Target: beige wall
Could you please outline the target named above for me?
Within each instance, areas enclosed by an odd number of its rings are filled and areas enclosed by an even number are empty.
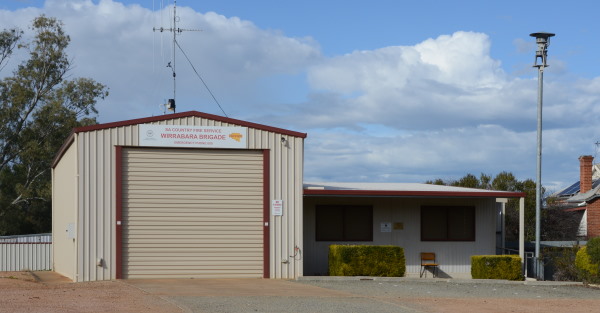
[[[495,254],[495,224],[496,214],[495,199],[421,199],[399,198],[375,198],[305,197],[304,201],[305,213],[304,229],[305,245],[305,275],[327,275],[328,259],[328,247],[332,244],[357,244],[396,245],[404,248],[408,276],[413,276],[420,271],[420,252],[435,252],[440,266],[440,276],[461,277],[470,276],[470,255]],[[315,237],[315,206],[322,204],[373,205],[373,242],[316,242]],[[420,205],[468,205],[476,207],[476,242],[420,242]],[[403,229],[390,232],[381,232],[381,226],[383,222],[403,223]]]
[[[76,276],[77,230],[76,224],[77,218],[77,172],[76,143],[73,143],[66,151],[62,158],[62,162],[55,167],[52,171],[52,206],[53,260],[53,264],[52,268],[57,272],[65,276],[75,280]]]
[[[116,278],[116,209],[115,146],[138,146],[138,125],[75,133],[79,175],[78,182],[80,188],[77,206],[79,231],[77,261],[77,281],[107,280]],[[302,275],[303,266],[301,258],[294,259],[288,256],[293,255],[295,245],[303,249],[302,226],[303,139],[264,130],[248,128],[248,149],[270,149],[270,195],[269,204],[275,199],[284,201],[284,214],[280,217],[271,216],[270,231],[270,277],[275,278],[294,278]],[[150,123],[165,125],[223,126],[239,126],[232,124],[194,116]],[[96,264],[98,259],[105,260],[101,267]],[[60,160],[59,166],[67,162],[64,158]],[[282,143],[282,137],[288,141]]]

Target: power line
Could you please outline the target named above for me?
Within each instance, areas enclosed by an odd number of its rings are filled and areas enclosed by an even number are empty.
[[[175,43],[187,60],[199,79],[200,79],[203,84],[213,99],[218,106],[226,117],[228,117],[228,116],[223,109],[219,102],[214,95],[201,76],[195,68],[193,64],[185,52],[181,47],[177,41],[175,39]]]

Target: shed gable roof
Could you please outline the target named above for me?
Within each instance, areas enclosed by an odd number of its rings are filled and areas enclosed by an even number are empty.
[[[150,117],[129,120],[107,123],[93,125],[75,128],[72,132],[77,133],[112,128],[142,124],[167,120],[190,117],[198,117],[246,127],[283,134],[295,137],[306,138],[307,134],[303,133],[270,126],[221,116],[195,111],[188,111],[186,112],[176,113]]]
[[[289,130],[241,120],[206,113],[195,111],[189,111],[185,112],[149,117],[106,123],[74,128],[57,153],[50,167],[55,168],[65,152],[74,141],[74,134],[79,133],[135,125],[184,118],[191,117],[195,117],[207,119],[236,125],[265,131],[272,132],[299,138],[306,138],[308,134]]]

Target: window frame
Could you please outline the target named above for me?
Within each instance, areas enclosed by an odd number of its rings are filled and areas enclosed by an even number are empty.
[[[373,230],[373,205],[339,205],[335,204],[333,205],[315,205],[315,241],[320,242],[372,242],[374,237]],[[349,221],[348,218],[350,209],[362,209],[368,210],[369,219],[365,221],[363,227],[368,227],[368,238],[366,237],[359,239],[347,239],[351,234],[347,230]],[[320,212],[329,209],[341,209],[341,215],[336,219],[341,221],[341,239],[330,237],[325,237],[318,231],[324,227],[328,227],[321,224],[324,222],[319,219]]]
[[[423,205],[420,209],[420,219],[421,217],[420,226],[420,240],[424,242],[432,242],[436,241],[441,242],[472,242],[476,241],[476,207],[468,205],[453,206],[449,205]],[[450,222],[449,215],[453,210],[462,209],[460,208],[470,210],[470,212],[464,212],[469,215],[472,220],[470,227],[472,230],[472,236],[465,238],[460,238],[458,239],[450,237],[452,225],[451,227]],[[427,218],[425,215],[428,209],[437,210],[444,210],[444,217],[446,229],[446,233],[444,237],[438,238],[425,238],[425,232],[426,228],[423,224],[427,222]]]

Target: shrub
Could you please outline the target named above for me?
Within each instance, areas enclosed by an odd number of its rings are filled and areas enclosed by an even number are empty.
[[[578,271],[575,265],[575,259],[580,247],[577,245],[570,247],[549,247],[543,248],[541,257],[544,261],[545,265],[552,269],[553,269],[552,280],[559,281],[575,281],[579,279]]]
[[[406,270],[404,252],[403,248],[395,246],[354,245],[331,245],[329,248],[329,275],[334,276],[368,276],[391,277],[399,277],[404,276]]]
[[[600,265],[597,263],[593,263],[587,251],[587,246],[583,246],[577,253],[575,261],[575,264],[579,272],[579,277],[582,281],[590,283],[600,283],[600,274],[599,276],[600,269]]]
[[[587,253],[589,256],[592,263],[600,264],[600,237],[595,237],[588,240],[586,245],[586,249]]]
[[[519,256],[507,255],[482,255],[480,256],[471,256],[471,274],[473,279],[495,279],[518,280],[524,280],[524,277],[522,273],[522,268],[521,259]]]

